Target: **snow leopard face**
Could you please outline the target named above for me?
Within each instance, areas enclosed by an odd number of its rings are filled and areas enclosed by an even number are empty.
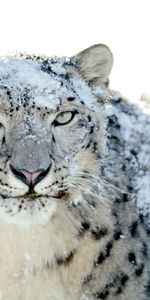
[[[80,201],[81,195],[88,186],[88,181],[82,185],[82,179],[85,173],[96,174],[97,170],[97,159],[101,154],[103,150],[103,137],[104,133],[103,118],[103,103],[108,96],[105,90],[105,85],[112,62],[111,54],[108,48],[102,44],[88,49],[75,57],[70,59],[65,58],[61,59],[57,58],[48,59],[43,57],[25,56],[1,58],[0,63],[0,216],[10,222],[22,222],[23,219],[32,218],[32,222],[49,218],[53,213],[58,205],[62,204],[67,205],[73,201]],[[98,89],[95,84],[98,77],[101,85]],[[96,68],[95,57],[99,58],[99,63]]]

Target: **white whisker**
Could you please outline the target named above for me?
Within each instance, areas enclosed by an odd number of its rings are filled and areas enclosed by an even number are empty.
[[[86,194],[90,195],[95,198],[98,199],[102,200],[100,201],[105,201],[107,200],[108,202],[108,196],[107,198],[104,194],[104,190],[103,193],[103,195],[101,191],[100,193],[98,189],[97,193],[96,190],[93,190],[91,185],[90,189],[88,184],[88,186],[83,185],[80,181],[80,183],[76,181],[77,182],[71,181],[70,183],[70,179],[73,179],[71,178],[70,177],[68,182],[67,180],[67,185],[73,188],[77,188],[78,187],[80,191],[84,192]]]
[[[89,179],[94,179],[94,181],[97,187],[97,185],[99,185],[104,186],[109,189],[110,189],[117,195],[115,192],[115,190],[123,194],[126,193],[126,192],[115,186],[103,179],[95,175],[92,175],[87,173],[83,171],[76,173],[76,175],[74,176],[85,176],[85,180],[86,178]],[[82,178],[84,177],[80,177]]]

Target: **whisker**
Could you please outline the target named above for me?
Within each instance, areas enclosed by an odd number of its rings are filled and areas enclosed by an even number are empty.
[[[79,185],[72,183],[68,183],[68,186],[75,188],[78,186],[80,190],[84,192],[86,194],[88,194],[94,197],[95,198],[99,197],[98,196],[98,195],[94,193],[94,192],[89,189],[85,189],[82,185],[78,184]]]
[[[99,200],[104,201],[108,200],[107,201],[109,200],[107,196],[107,199],[102,193],[98,193],[98,191],[96,194],[95,190],[92,189],[86,186],[85,186],[82,184],[78,182],[73,182],[73,181],[71,182],[67,182],[68,186],[73,187],[71,188],[75,188],[78,187],[79,189],[80,190],[86,194],[88,194],[97,199],[101,199]]]
[[[113,185],[107,181],[95,175],[92,175],[87,173],[83,171],[80,172],[76,173],[77,174],[73,176],[85,176],[85,180],[86,178],[93,179],[94,179],[97,184],[98,182],[99,186],[100,184],[106,187],[106,188],[110,188],[114,193],[116,192],[113,190],[117,190],[116,191],[121,193],[125,193],[130,194]]]

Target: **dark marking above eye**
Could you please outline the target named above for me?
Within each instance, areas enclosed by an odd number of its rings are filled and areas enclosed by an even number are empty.
[[[59,76],[66,80],[70,79],[70,77],[68,73],[64,74],[60,74]]]

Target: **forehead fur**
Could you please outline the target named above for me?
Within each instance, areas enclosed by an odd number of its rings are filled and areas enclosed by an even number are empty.
[[[22,56],[18,57],[2,57],[0,60],[0,88],[1,104],[3,104],[12,107],[13,105],[18,106],[26,105],[30,106],[34,103],[38,106],[47,108],[55,110],[59,104],[60,100],[65,98],[76,99],[85,104],[88,108],[92,109],[97,97],[105,98],[107,97],[106,92],[101,87],[89,86],[79,74],[77,65],[75,59],[71,58],[51,58],[49,59],[41,57],[27,57]]]

